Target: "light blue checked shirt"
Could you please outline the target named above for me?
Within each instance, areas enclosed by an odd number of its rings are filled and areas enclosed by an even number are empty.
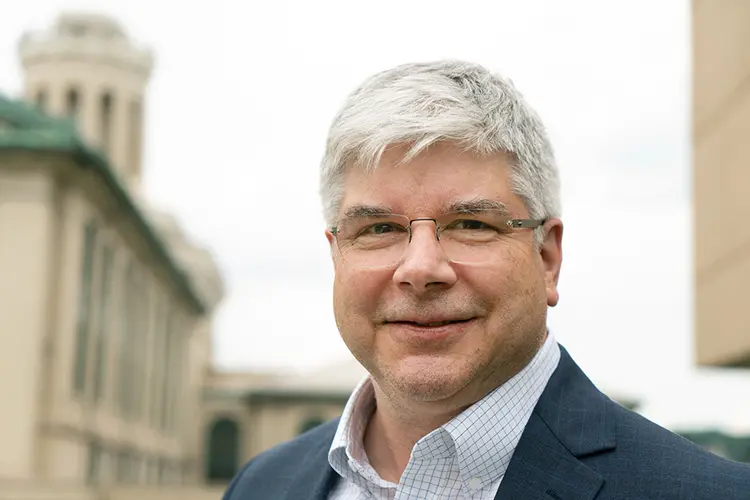
[[[343,478],[329,496],[329,500],[394,500],[457,499],[492,500],[495,496],[528,420],[551,375],[557,367],[560,357],[560,349],[550,331],[544,345],[526,367],[500,387],[444,425],[425,436],[416,443],[406,468],[398,484],[383,480],[369,463],[363,445],[364,430],[375,407],[374,390],[369,377],[362,381],[351,395],[343,413],[328,456],[332,468]]]

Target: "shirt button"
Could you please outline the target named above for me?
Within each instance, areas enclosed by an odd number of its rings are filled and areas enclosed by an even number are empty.
[[[477,477],[474,477],[468,480],[468,487],[472,490],[477,490],[481,487],[482,483],[481,479]]]

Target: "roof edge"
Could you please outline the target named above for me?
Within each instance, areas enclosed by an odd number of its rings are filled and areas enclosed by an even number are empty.
[[[90,169],[101,178],[107,187],[114,195],[117,202],[131,218],[139,231],[145,238],[149,248],[156,258],[164,264],[171,279],[183,293],[191,307],[199,314],[205,314],[208,308],[177,260],[169,251],[157,232],[134,202],[132,197],[117,177],[105,155],[100,151],[90,146],[83,141],[72,120],[54,118],[41,112],[24,101],[10,99],[0,94],[0,116],[19,128],[0,129],[0,150],[21,150],[39,152],[53,152],[70,154],[79,167]]]
[[[159,260],[166,264],[167,270],[174,283],[184,292],[191,306],[200,314],[206,313],[207,308],[199,294],[197,293],[193,284],[175,258],[168,250],[162,239],[133,201],[133,199],[113,172],[105,156],[99,151],[86,145],[78,136],[73,154],[82,160],[82,166],[90,166],[101,176],[108,188],[113,191],[118,202],[124,207],[126,212],[132,217],[138,229],[146,238],[149,248]]]

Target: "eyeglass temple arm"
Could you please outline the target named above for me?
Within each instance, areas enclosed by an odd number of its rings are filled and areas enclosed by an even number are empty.
[[[530,228],[532,229],[537,228],[544,224],[548,219],[512,219],[508,221],[508,225],[514,228]]]

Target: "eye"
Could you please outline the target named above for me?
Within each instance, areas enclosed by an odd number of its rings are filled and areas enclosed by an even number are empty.
[[[404,227],[398,224],[390,222],[384,222],[372,224],[362,229],[359,233],[360,236],[373,235],[380,235],[397,232],[401,232],[406,231]]]
[[[445,229],[448,230],[454,229],[461,230],[481,231],[488,230],[496,230],[494,227],[480,220],[472,219],[457,219],[448,224]]]

